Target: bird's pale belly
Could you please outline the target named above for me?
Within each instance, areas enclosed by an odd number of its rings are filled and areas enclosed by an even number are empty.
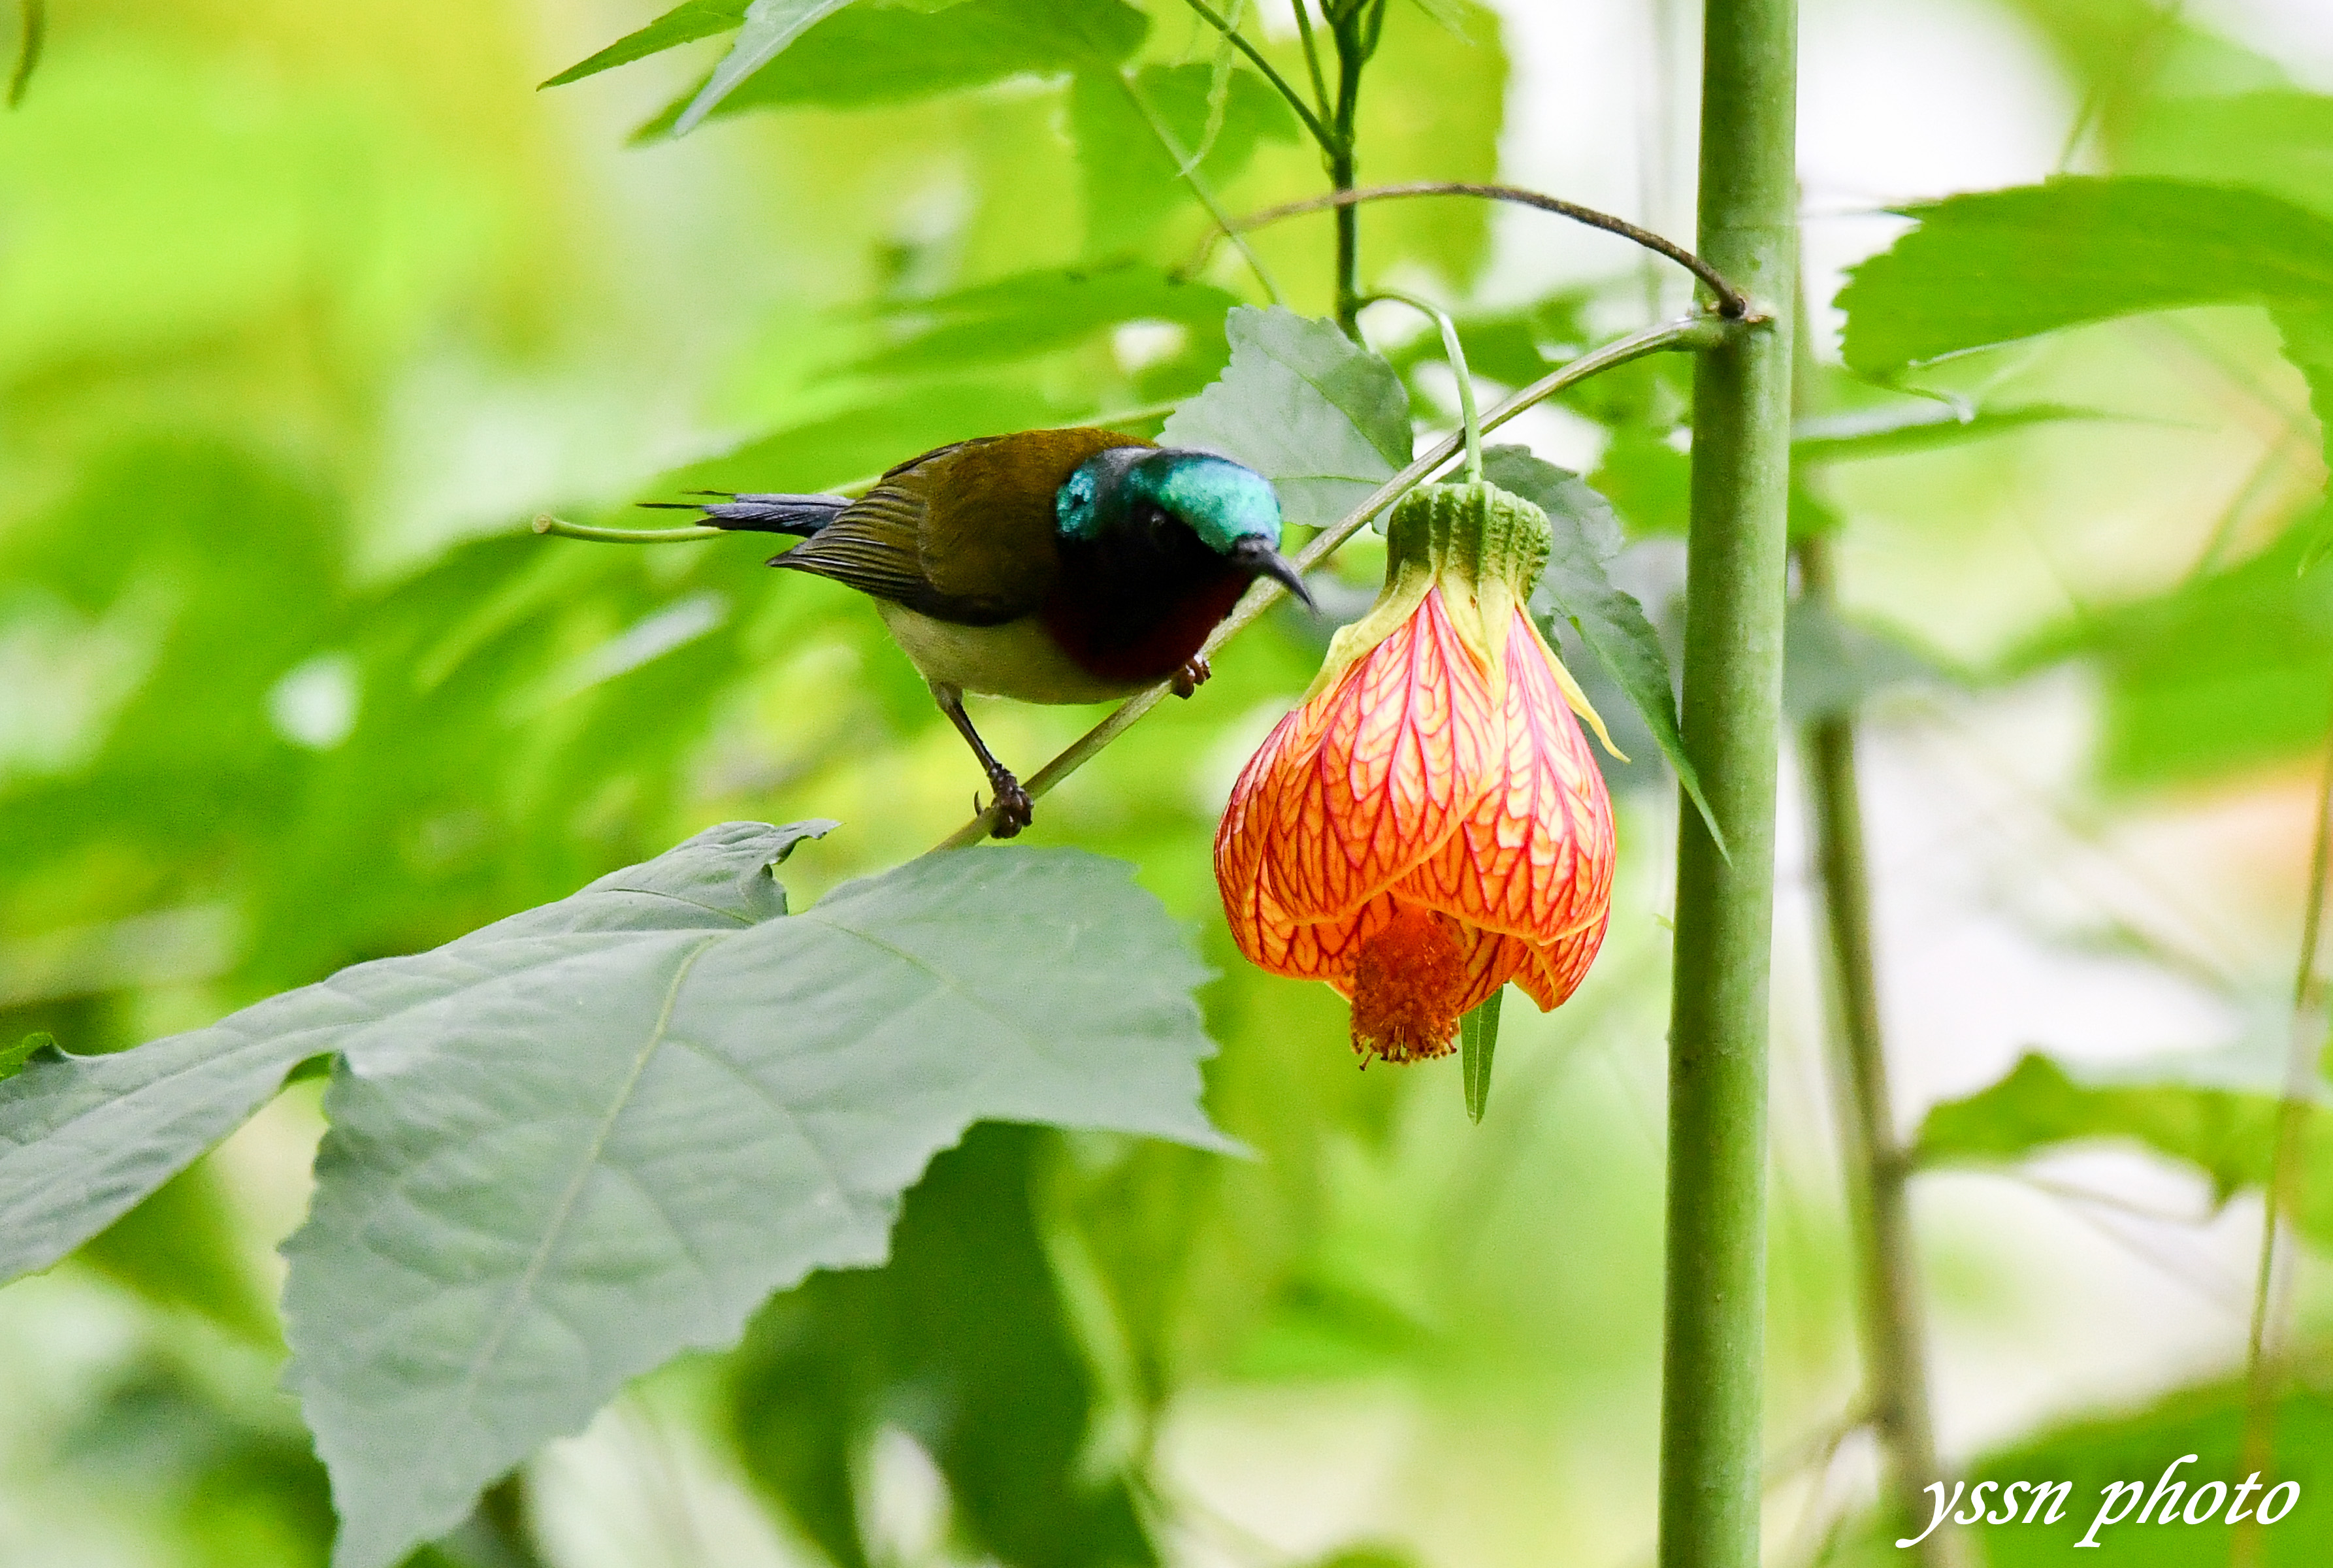
[[[1098,703],[1130,695],[1147,683],[1108,679],[1090,673],[1068,658],[1035,614],[997,626],[974,627],[936,620],[890,601],[876,601],[892,636],[928,681],[965,691],[1043,704]]]

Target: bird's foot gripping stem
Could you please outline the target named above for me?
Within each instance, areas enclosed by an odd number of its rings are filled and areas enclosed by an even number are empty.
[[[1000,840],[1011,839],[1030,824],[1033,817],[1033,800],[1010,771],[1000,768],[991,774],[990,782],[995,796],[992,835]],[[975,815],[985,810],[975,794],[974,803]]]
[[[1176,697],[1186,699],[1193,696],[1199,686],[1210,678],[1212,672],[1210,662],[1202,655],[1194,655],[1172,678],[1171,688]]]
[[[995,797],[992,833],[997,839],[1012,839],[1031,823],[1033,814],[1033,800],[1013,774],[995,758],[974,727],[963,707],[961,689],[934,681],[932,689],[936,701],[966,741],[982,765]],[[974,808],[976,815],[984,811],[975,794]]]

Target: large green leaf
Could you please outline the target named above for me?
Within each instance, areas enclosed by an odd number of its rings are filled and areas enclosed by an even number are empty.
[[[2180,1052],[2113,1063],[2080,1063],[2035,1052],[2025,1054],[2006,1077],[1972,1095],[1934,1107],[1924,1121],[1915,1143],[1915,1159],[1924,1165],[2011,1162],[2063,1145],[2104,1141],[2136,1145],[2192,1166],[2208,1178],[2219,1199],[2264,1182],[2270,1171],[2284,1071],[2284,1025],[2264,1015],[2262,1025],[2250,1037],[2226,1048]],[[2333,1245],[2333,1145],[2324,1134],[2333,1117],[2333,1085],[2315,1079],[2305,1147],[2310,1150],[2311,1172],[2298,1222],[2322,1244]]]
[[[297,1385],[343,1516],[341,1568],[378,1568],[462,1516],[482,1486],[550,1437],[578,1429],[624,1380],[685,1347],[726,1344],[761,1299],[813,1269],[879,1262],[899,1193],[974,1120],[1012,1119],[1138,1131],[1222,1147],[1196,1104],[1196,1061],[1210,1052],[1189,993],[1202,975],[1182,936],[1118,867],[1071,851],[932,857],[841,889],[791,919],[768,865],[817,826],[728,825],[585,891],[419,958],[364,967],[332,982],[334,1005],[360,1010],[361,1025],[342,1030],[312,1217],[285,1247],[293,1265],[283,1304]]]
[[[1720,846],[1724,840],[1683,744],[1668,662],[1658,636],[1636,599],[1611,582],[1607,566],[1620,546],[1622,531],[1610,505],[1575,474],[1536,457],[1522,446],[1494,446],[1484,450],[1484,478],[1538,505],[1552,524],[1553,544],[1547,566],[1531,597],[1531,610],[1552,639],[1556,620],[1570,625],[1628,697]]]
[[[1272,480],[1289,522],[1319,527],[1338,520],[1412,458],[1413,437],[1408,401],[1398,376],[1386,361],[1352,342],[1330,322],[1304,318],[1282,308],[1238,307],[1225,322],[1232,359],[1223,376],[1166,421],[1166,443],[1204,448],[1233,457]]]
[[[1919,224],[1887,251],[1854,267],[1838,302],[1848,319],[1842,350],[1851,368],[1883,372],[2069,326],[2142,312],[2218,303],[2315,304],[2333,293],[2333,221],[2260,192],[2194,182],[2135,177],[2061,178],[2039,186],[1963,196],[1900,209]]]
[[[49,1044],[35,1052],[22,1071],[0,1083],[0,1282],[48,1267],[119,1218],[242,1122],[279,1088],[287,1071],[319,1047],[295,1022],[330,1001],[285,997],[262,1004],[213,1027],[116,1054],[72,1057]]]
[[[1964,351],[2131,313],[2203,305],[2241,303],[2266,306],[2283,337],[2285,353],[2306,377],[2321,428],[2333,428],[2333,220],[2261,191],[2171,178],[2059,178],[2039,186],[1958,197],[1904,209],[1919,226],[1853,271],[1838,301],[1848,317],[1842,351],[1851,368],[1885,374]]]
[[[1148,65],[1129,76],[1115,71],[1083,72],[1074,81],[1070,97],[1070,126],[1079,151],[1089,254],[1099,255],[1138,251],[1151,242],[1162,224],[1178,210],[1198,211],[1192,190],[1181,175],[1181,159],[1197,158],[1194,173],[1216,188],[1241,174],[1263,140],[1291,144],[1299,139],[1298,123],[1276,91],[1253,71],[1231,72],[1218,114],[1210,101],[1212,70],[1205,64]],[[1171,152],[1150,120],[1154,115],[1180,153]]]
[[[822,1275],[775,1301],[759,1316],[728,1371],[729,1422],[750,1476],[773,1494],[830,1558],[845,1568],[860,1568],[870,1560],[855,1477],[879,1428],[895,1425],[922,1443],[946,1477],[961,1534],[982,1556],[1015,1568],[1134,1568],[1155,1561],[1126,1481],[1090,1455],[1098,1404],[1086,1352],[1072,1329],[1040,1226],[1034,1185],[1048,1140],[1031,1128],[977,1128],[960,1148],[940,1155],[906,1200],[882,1270]]]
[[[1147,26],[1141,13],[1119,0],[968,0],[934,14],[888,6],[856,5],[832,13],[719,99],[707,113],[713,119],[754,109],[812,104],[843,108],[896,101],[998,82],[1016,76],[1114,69],[1139,47]],[[647,139],[677,128],[686,112],[712,85],[675,101],[635,135]]]
[[[878,1262],[899,1192],[974,1121],[1003,1118],[1142,1132],[1223,1148],[1197,1105],[1197,1061],[1210,1052],[1190,991],[1205,973],[1161,909],[1115,865],[1073,851],[987,851],[928,858],[841,889],[791,919],[770,868],[822,822],[780,829],[738,822],[425,955],[365,964],[195,1032],[109,1058],[41,1053],[0,1089],[0,1228],[8,1275],[44,1266],[163,1180],[249,1112],[302,1057],[338,1053],[312,1217],[285,1249],[293,1264],[284,1305],[296,1382],[342,1513],[341,1568],[378,1568],[463,1517],[482,1486],[550,1437],[579,1428],[623,1380],[686,1346],[726,1343],[761,1298],[815,1268]]]

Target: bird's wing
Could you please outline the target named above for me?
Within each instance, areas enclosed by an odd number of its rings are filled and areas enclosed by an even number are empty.
[[[1054,494],[1077,467],[1098,451],[1150,442],[1096,428],[1033,431],[954,443],[902,463],[806,543],[772,563],[820,574],[939,620],[967,625],[997,625],[1031,613],[1043,603],[1058,575]]]
[[[821,575],[873,596],[919,607],[932,589],[922,570],[921,534],[922,505],[916,499],[880,484],[866,496],[846,507],[828,524],[792,550],[773,559],[770,565]]]

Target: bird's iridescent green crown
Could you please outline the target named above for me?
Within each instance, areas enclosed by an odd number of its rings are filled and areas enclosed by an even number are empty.
[[[1090,540],[1125,518],[1134,503],[1147,501],[1180,517],[1210,549],[1228,555],[1242,539],[1259,538],[1276,550],[1282,532],[1278,497],[1268,479],[1242,465],[1211,453],[1176,448],[1118,447],[1099,453],[1075,470],[1055,495],[1058,530],[1064,538]]]

